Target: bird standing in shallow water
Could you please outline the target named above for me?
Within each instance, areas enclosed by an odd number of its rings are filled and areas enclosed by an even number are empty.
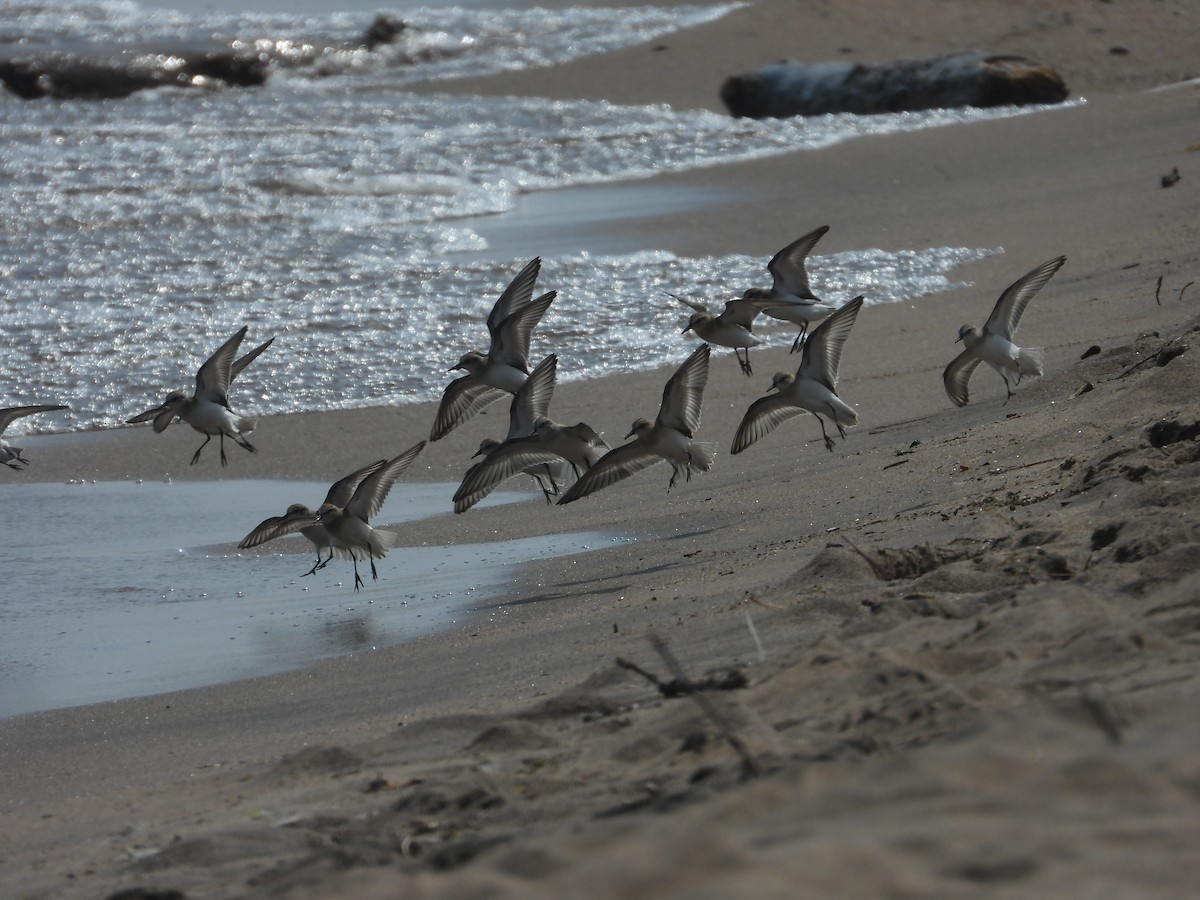
[[[1004,380],[1007,393],[1005,405],[1014,394],[1012,387],[1026,377],[1040,377],[1043,373],[1043,351],[1039,348],[1022,348],[1015,345],[1013,340],[1022,315],[1028,304],[1065,262],[1065,256],[1060,256],[1041,265],[1021,277],[1002,293],[981,331],[970,325],[963,325],[956,340],[964,343],[964,350],[944,369],[943,380],[947,394],[956,406],[965,406],[969,401],[968,385],[973,372],[980,362],[987,362]]]
[[[282,516],[269,517],[256,526],[238,545],[239,549],[249,549],[298,530],[315,546],[317,557],[313,567],[301,577],[306,577],[325,567],[335,554],[335,550],[345,550],[322,524],[316,521],[318,512],[302,504],[291,504]],[[329,489],[324,500],[325,504],[344,507],[348,504],[361,481],[385,464],[387,460],[378,460],[353,472],[334,483]],[[322,553],[328,549],[328,556],[322,559]]]
[[[197,463],[203,449],[215,434],[220,437],[220,460],[223,467],[227,462],[223,444],[226,435],[249,452],[258,452],[243,435],[254,430],[257,418],[239,416],[231,411],[227,395],[230,384],[244,368],[273,343],[274,337],[237,360],[235,354],[249,329],[244,325],[218,349],[199,369],[196,376],[196,387],[191,399],[182,391],[171,391],[161,405],[127,420],[127,425],[152,420],[154,432],[162,433],[177,416],[206,437],[191,459],[192,466]]]
[[[693,471],[708,471],[714,462],[715,444],[693,440],[699,426],[703,392],[707,382],[710,348],[705,343],[691,354],[666,383],[657,419],[652,423],[646,418],[636,419],[627,437],[635,437],[633,441],[609,451],[560,498],[559,505],[566,504],[626,478],[660,461],[667,460],[673,469],[668,489],[672,489],[681,471],[689,481]]]
[[[844,439],[846,426],[857,425],[857,412],[836,394],[842,350],[863,302],[863,297],[859,296],[842,307],[822,323],[804,343],[801,363],[795,374],[780,371],[774,377],[771,388],[779,393],[756,400],[746,412],[736,433],[731,450],[732,454],[740,453],[784,421],[808,411],[817,417],[827,449],[834,450],[834,444],[826,431],[822,416],[829,416]]]

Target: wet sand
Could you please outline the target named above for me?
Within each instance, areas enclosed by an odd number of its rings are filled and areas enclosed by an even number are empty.
[[[967,46],[1031,53],[1059,66],[1086,104],[1069,110],[863,141],[823,151],[655,179],[665,187],[718,189],[719,204],[588,226],[682,254],[769,253],[818,223],[833,226],[820,251],[969,244],[1005,250],[952,274],[973,287],[863,312],[845,349],[840,392],[863,422],[829,453],[811,416],[788,422],[737,457],[726,452],[741,415],[779,369],[796,365],[783,348],[753,352],[754,378],[741,375],[729,351],[715,350],[700,435],[722,447],[715,468],[668,493],[661,466],[563,509],[525,503],[428,520],[408,543],[429,548],[566,531],[637,530],[648,538],[629,546],[527,565],[509,594],[463,629],[277,676],[0,721],[0,831],[6,887],[20,897],[98,897],[132,886],[182,890],[188,897],[795,896],[799,884],[812,896],[1190,896],[1198,878],[1200,721],[1196,718],[1200,360],[1195,349],[1200,253],[1195,201],[1198,88],[1144,92],[1195,64],[1174,37],[1200,13],[1196,3],[1164,3],[1134,19],[1115,4],[945,4],[928,1],[866,16],[867,4],[818,4],[797,42],[827,36],[818,60],[844,45],[866,61]],[[640,47],[548,71],[492,78],[491,90],[708,105],[722,77],[780,57],[794,6],[779,0],[670,39],[668,51]],[[237,476],[326,478],[344,469],[347,443],[369,458],[393,454],[428,433],[432,404],[264,419],[256,440],[261,454],[231,460]],[[1028,308],[1019,338],[1046,349],[1046,378],[1022,385],[1007,406],[999,377],[981,366],[968,407],[953,408],[940,383],[963,317],[980,325],[1002,289],[1034,265],[1062,253],[1069,261]],[[195,449],[190,432],[123,431],[27,442],[36,477],[159,478]],[[655,412],[667,370],[560,386],[552,410],[561,421],[586,420],[616,441],[633,417]],[[405,476],[412,480],[453,481],[489,424],[485,418],[455,430]],[[1166,190],[1158,179],[1176,166],[1183,180]]]

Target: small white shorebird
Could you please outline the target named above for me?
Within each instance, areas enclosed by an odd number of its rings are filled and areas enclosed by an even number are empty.
[[[672,489],[681,471],[689,481],[693,471],[708,471],[713,464],[716,448],[714,443],[694,440],[694,433],[699,427],[703,392],[707,382],[710,347],[706,343],[695,350],[666,383],[656,422],[641,417],[635,421],[626,437],[635,437],[633,441],[609,451],[577,481],[559,500],[559,505],[571,502],[626,478],[664,459],[672,465],[672,474],[668,487]]]
[[[312,568],[301,577],[308,576],[325,567],[338,550],[347,555],[346,548],[342,547],[324,525],[317,522],[318,512],[302,504],[291,504],[282,516],[269,517],[256,526],[238,545],[239,549],[252,548],[298,530],[313,544],[316,552],[316,560]],[[324,501],[326,505],[345,507],[364,478],[385,465],[386,461],[382,459],[371,463],[341,478],[329,488]],[[328,556],[322,558],[323,551],[328,551]]]
[[[516,276],[497,301],[488,317],[487,324],[490,335],[490,347],[486,353],[476,350],[468,351],[450,371],[465,370],[467,374],[452,381],[445,390],[431,430],[429,441],[438,440],[467,419],[508,393],[515,394],[528,378],[530,342],[533,330],[556,297],[556,291],[551,291],[531,300],[533,288],[540,266],[540,258],[535,258]]]
[[[12,422],[19,418],[35,414],[68,409],[67,405],[33,405],[0,409],[0,435],[5,431]],[[23,449],[12,445],[0,437],[0,462],[14,470],[20,471],[20,464],[28,465],[29,461],[22,456]]]
[[[858,424],[857,412],[842,400],[836,393],[842,349],[864,300],[861,295],[839,309],[822,323],[804,343],[801,363],[795,374],[780,371],[773,378],[771,389],[778,392],[755,401],[745,413],[734,438],[731,453],[738,454],[783,422],[808,411],[818,419],[826,447],[832,452],[835,444],[826,431],[822,416],[828,416],[845,439],[845,427]]]
[[[354,588],[356,592],[365,585],[357,569],[357,562],[364,558],[369,559],[373,580],[379,580],[374,559],[385,557],[396,539],[392,532],[379,530],[369,525],[369,519],[378,513],[396,480],[411,464],[427,443],[422,441],[392,459],[370,464],[368,474],[360,481],[347,501],[344,492],[332,499],[328,497],[315,514],[284,516],[273,537],[301,530],[315,524],[322,526],[330,536],[330,547],[335,554],[352,559],[355,579]]]
[[[806,268],[806,260],[814,246],[829,231],[829,225],[824,225],[802,236],[775,254],[766,267],[774,280],[771,288],[752,288],[745,291],[741,299],[752,303],[767,316],[799,325],[802,329],[793,342],[791,352],[796,353],[806,338],[809,326],[822,322],[839,307],[823,301],[812,292]]]
[[[563,460],[571,465],[576,477],[593,466],[609,448],[598,433],[584,423],[568,426],[560,425],[548,417],[548,408],[556,382],[557,356],[549,355],[534,371],[514,399],[511,412],[509,438],[502,443],[484,441],[479,452],[486,453],[485,458],[468,470],[454,496],[455,512],[462,513],[481,500],[505,480],[521,472],[529,474],[539,481],[548,503],[551,497],[542,480],[547,477],[557,494],[556,476],[560,481]]]
[[[750,348],[762,344],[762,340],[752,334],[752,324],[760,309],[756,304],[737,299],[726,301],[721,314],[715,314],[703,303],[686,299],[674,294],[668,294],[679,302],[690,307],[695,311],[681,333],[685,334],[690,330],[707,343],[734,349],[742,372],[747,375],[753,375],[748,353]]]
[[[180,390],[170,392],[162,404],[127,420],[127,425],[153,420],[153,430],[157,433],[164,431],[176,417],[188,423],[193,429],[207,437],[191,458],[191,465],[196,464],[204,448],[214,435],[220,436],[220,460],[223,467],[227,462],[223,444],[226,435],[249,452],[258,452],[243,435],[254,430],[257,418],[239,416],[232,412],[227,397],[229,386],[242,370],[273,343],[273,337],[242,357],[235,359],[237,351],[248,330],[248,326],[243,326],[218,349],[199,369],[196,376],[196,388],[190,399]]]
[[[965,349],[944,369],[943,380],[947,394],[956,406],[965,406],[969,402],[968,386],[971,375],[980,362],[987,362],[1004,380],[1007,392],[1005,403],[1014,395],[1013,386],[1025,377],[1034,378],[1043,375],[1043,351],[1039,348],[1022,348],[1015,345],[1013,340],[1022,315],[1028,304],[1065,262],[1065,256],[1060,256],[1041,265],[1024,275],[1002,293],[981,331],[970,325],[961,326],[957,341],[962,341]]]

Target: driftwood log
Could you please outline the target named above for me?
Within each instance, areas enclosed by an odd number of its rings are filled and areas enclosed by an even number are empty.
[[[733,116],[741,118],[775,118],[833,113],[866,114],[969,106],[978,107],[1055,103],[1065,100],[1069,91],[1061,76],[1049,65],[1017,56],[993,55],[969,51],[920,60],[904,60],[875,65],[835,62],[815,64],[783,63],[728,78],[721,88],[721,98]]]

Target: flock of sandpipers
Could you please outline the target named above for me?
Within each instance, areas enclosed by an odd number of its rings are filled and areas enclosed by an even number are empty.
[[[759,314],[801,326],[791,350],[802,354],[797,371],[776,373],[768,395],[751,403],[734,436],[731,453],[740,453],[788,419],[810,412],[817,418],[827,449],[835,446],[824,424],[826,416],[844,440],[846,427],[858,424],[858,414],[837,393],[841,352],[864,302],[861,295],[838,307],[814,295],[806,271],[806,259],[829,226],[821,226],[780,250],[768,264],[772,287],[748,289],[716,314],[701,303],[676,296],[694,311],[685,327],[704,341],[667,380],[656,419],[635,419],[623,445],[611,449],[588,424],[562,425],[547,415],[556,380],[558,356],[550,354],[530,371],[529,356],[532,333],[557,295],[552,291],[533,297],[541,259],[530,261],[501,294],[488,317],[489,349],[468,351],[450,371],[466,371],[445,388],[428,441],[436,441],[496,400],[511,396],[509,432],[505,441],[485,440],[453,497],[455,512],[464,512],[509,478],[525,472],[536,479],[548,502],[570,503],[665,460],[673,467],[668,487],[713,465],[717,445],[696,439],[712,344],[733,349],[744,374],[753,375],[748,350],[762,343],[751,328]],[[317,510],[297,503],[258,524],[238,545],[245,550],[298,530],[313,543],[317,556],[308,576],[324,567],[336,555],[353,561],[356,592],[364,584],[356,564],[366,558],[376,579],[375,559],[386,555],[395,535],[370,526],[396,480],[426,446],[423,440],[391,460],[376,460],[336,481]],[[944,370],[943,381],[950,399],[960,407],[968,402],[968,381],[979,362],[987,362],[1004,379],[1009,399],[1020,380],[1043,374],[1042,350],[1017,347],[1012,341],[1025,307],[1066,260],[1059,256],[1028,272],[1003,292],[982,329],[964,325],[958,335],[965,348]],[[221,465],[227,464],[224,442],[227,437],[249,452],[257,452],[246,437],[258,420],[231,411],[228,389],[241,371],[271,345],[272,339],[237,357],[248,328],[242,327],[199,368],[192,396],[175,389],[160,405],[128,420],[129,424],[151,421],[156,433],[181,419],[206,438],[190,459],[194,465],[214,435],[219,438]],[[0,434],[17,417],[68,408],[62,405],[36,405],[0,410]],[[0,461],[12,468],[28,463],[19,449],[0,439]],[[564,491],[568,470],[575,481]]]

